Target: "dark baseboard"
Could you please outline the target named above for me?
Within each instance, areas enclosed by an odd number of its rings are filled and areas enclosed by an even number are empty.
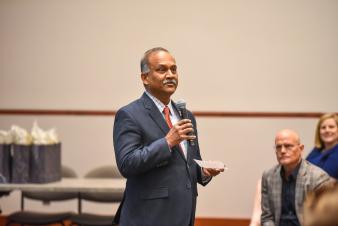
[[[245,219],[227,218],[215,218],[199,217],[201,218],[196,218],[195,222],[195,226],[248,226],[250,222],[250,219]]]
[[[222,218],[213,218],[199,217],[201,218],[196,218],[195,222],[195,226],[248,226],[250,221],[249,219],[240,219]],[[0,215],[0,226],[5,226],[6,220],[6,216],[2,215]],[[65,224],[68,225],[70,224]]]

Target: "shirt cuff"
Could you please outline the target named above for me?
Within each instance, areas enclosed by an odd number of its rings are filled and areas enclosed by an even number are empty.
[[[202,168],[201,169],[201,175],[202,183],[207,183],[213,178],[210,176],[205,175]]]

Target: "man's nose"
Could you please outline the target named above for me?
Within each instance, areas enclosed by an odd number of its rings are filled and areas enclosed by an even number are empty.
[[[286,147],[283,145],[282,144],[280,151],[282,153],[286,153],[287,151]]]
[[[168,68],[166,75],[168,77],[174,77],[175,73],[174,73],[169,69]]]

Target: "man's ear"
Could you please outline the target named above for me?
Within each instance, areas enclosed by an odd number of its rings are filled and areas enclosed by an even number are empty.
[[[144,85],[148,85],[149,81],[148,83],[148,73],[143,73],[141,74],[141,78],[142,80]]]
[[[304,144],[300,144],[299,147],[301,151],[302,154],[304,150]]]

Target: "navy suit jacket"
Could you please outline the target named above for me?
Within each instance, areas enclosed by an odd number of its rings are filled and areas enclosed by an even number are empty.
[[[162,114],[150,98],[144,93],[141,98],[120,109],[116,114],[113,133],[115,154],[117,165],[122,175],[127,179],[124,199],[119,208],[117,215],[119,226],[186,226],[194,224],[197,192],[197,183],[205,185],[202,181],[201,172],[201,168],[197,165],[193,159],[201,159],[200,151],[197,138],[195,141],[195,146],[189,146],[187,152],[187,160],[176,145],[171,151],[165,139],[169,129]],[[196,123],[195,119],[189,110],[187,115],[192,122],[197,136]]]

